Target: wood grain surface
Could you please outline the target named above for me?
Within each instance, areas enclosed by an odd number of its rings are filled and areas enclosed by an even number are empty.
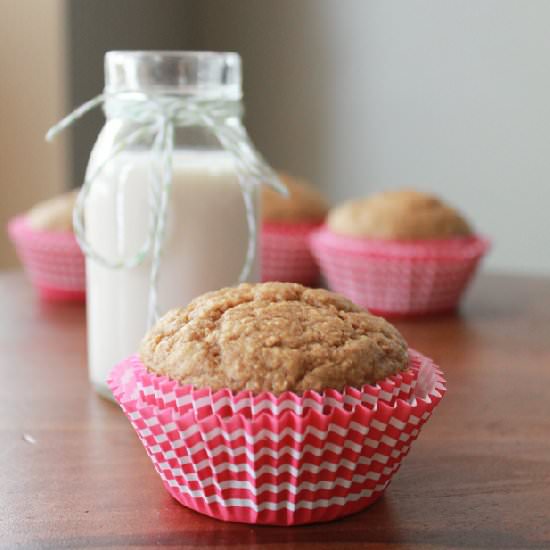
[[[449,391],[429,422],[383,498],[366,511],[333,523],[287,528],[225,524],[183,508],[167,494],[131,427],[117,407],[94,394],[87,381],[85,350],[85,313],[82,305],[40,304],[20,272],[0,273],[0,548],[224,548],[301,549],[410,548],[550,548],[550,279],[503,276],[479,276],[460,314],[396,323],[412,346],[435,359],[446,373]]]

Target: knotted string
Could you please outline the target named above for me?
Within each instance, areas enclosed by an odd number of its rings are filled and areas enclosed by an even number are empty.
[[[201,126],[207,128],[233,158],[244,202],[249,234],[245,260],[239,278],[239,282],[247,281],[255,258],[257,237],[253,191],[256,186],[266,183],[286,197],[287,190],[251,143],[240,119],[240,104],[226,101],[206,100],[181,96],[151,96],[119,93],[115,94],[101,94],[81,105],[47,132],[46,137],[49,142],[59,133],[90,111],[103,104],[108,117],[120,117],[131,121],[138,127],[126,135],[117,139],[110,155],[101,162],[92,172],[87,174],[77,198],[73,214],[74,235],[85,255],[103,266],[114,269],[130,269],[139,265],[151,254],[150,284],[148,312],[148,327],[158,319],[158,283],[172,178],[175,127]],[[149,229],[144,243],[133,256],[116,260],[105,257],[90,244],[85,233],[84,213],[87,199],[93,184],[103,170],[116,156],[145,139],[152,140],[151,151],[158,166],[152,172],[149,197],[150,203]]]

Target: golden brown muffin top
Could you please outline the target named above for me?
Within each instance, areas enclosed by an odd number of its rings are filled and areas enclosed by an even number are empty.
[[[26,218],[27,222],[32,229],[38,230],[61,231],[73,231],[72,218],[72,214],[78,191],[74,190],[39,203],[27,212]]]
[[[250,390],[255,393],[270,391],[276,394],[289,390],[299,393],[307,390],[342,389],[346,386],[360,387],[406,369],[408,365],[407,345],[397,329],[383,319],[368,313],[341,296],[322,289],[310,289],[294,283],[269,282],[257,284],[246,284],[203,294],[184,308],[172,310],[162,317],[142,341],[139,352],[142,361],[150,371],[199,388],[207,387],[216,390],[228,387],[231,391]]]
[[[440,239],[472,235],[472,230],[464,218],[455,210],[433,195],[412,190],[406,189],[380,193],[367,198],[348,201],[330,211],[327,222],[328,226],[334,233],[351,236],[387,239],[407,240],[422,239]]]
[[[290,176],[285,173],[278,173],[279,177],[286,186],[289,192],[289,198],[283,196],[268,186],[263,186],[262,191],[262,220],[268,222],[321,222],[325,217],[328,211],[328,203],[321,194],[310,184],[304,180]]]

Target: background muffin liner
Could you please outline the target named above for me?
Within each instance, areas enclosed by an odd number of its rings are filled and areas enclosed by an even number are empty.
[[[276,281],[300,283],[306,285],[315,285],[319,279],[319,268],[310,251],[309,238],[312,232],[319,227],[319,223],[267,223],[263,222],[261,232],[261,267],[262,281]]]
[[[310,242],[313,253],[320,265],[322,273],[331,289],[340,293],[374,313],[391,316],[403,316],[427,314],[452,310],[456,308],[464,291],[475,272],[480,260],[489,248],[489,242],[484,238],[475,236],[471,237],[428,241],[388,241],[347,237],[334,234],[325,226],[312,233]]]
[[[301,396],[288,392],[277,397],[267,392],[254,397],[247,392],[195,390],[149,373],[135,355],[113,368],[108,382],[111,390],[135,429],[169,493],[181,503],[197,511],[222,520],[262,524],[285,525],[327,521],[359,511],[378,499],[390,482],[421,428],[445,393],[445,382],[441,373],[431,360],[410,349],[411,368],[401,377],[357,391],[306,392]],[[382,389],[386,382],[391,386],[391,393]]]
[[[85,262],[84,257],[72,232],[34,230],[28,224],[24,216],[18,216],[10,221],[8,225],[8,232],[28,276],[42,298],[49,300],[70,300],[83,301],[85,297]]]

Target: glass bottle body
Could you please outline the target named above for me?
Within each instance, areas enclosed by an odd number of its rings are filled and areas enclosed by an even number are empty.
[[[172,308],[183,306],[204,292],[235,284],[245,263],[249,232],[246,211],[233,157],[219,145],[206,127],[183,127],[176,129],[172,159],[172,181],[168,204],[157,288],[158,311],[162,314]],[[113,157],[116,143],[135,130],[135,122],[117,116],[109,117],[92,151],[87,174],[94,174],[101,165],[100,173],[95,177],[85,204],[85,236],[90,247],[104,257],[115,260],[133,257],[147,239],[151,217],[154,211],[151,182],[155,172],[159,170],[159,159],[152,150],[151,136],[135,142]],[[105,381],[109,372],[116,363],[138,350],[139,344],[146,331],[150,294],[152,253],[134,268],[112,269],[91,258],[87,258],[87,305],[89,370],[91,381],[101,395],[112,397]],[[248,279],[256,282],[259,276],[258,253]],[[258,207],[258,198],[255,192],[254,207]]]

